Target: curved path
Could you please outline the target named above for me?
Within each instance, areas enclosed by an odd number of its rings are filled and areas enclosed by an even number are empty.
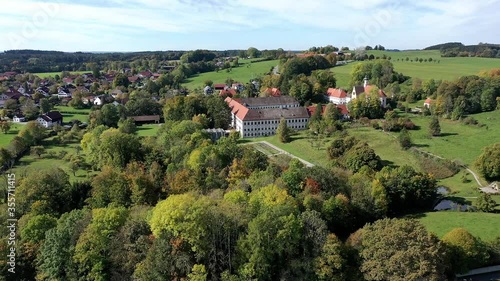
[[[283,154],[287,155],[293,158],[297,159],[301,162],[306,166],[308,167],[312,167],[315,166],[315,165],[307,161],[288,152],[266,141],[260,141],[256,142],[253,142],[245,144],[246,145],[256,144],[259,143],[264,144],[279,152],[278,154]],[[278,155],[277,154],[273,154],[276,155]]]

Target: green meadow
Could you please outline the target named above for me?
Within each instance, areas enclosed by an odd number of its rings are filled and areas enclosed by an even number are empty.
[[[399,52],[383,51],[368,51],[368,55],[372,54],[376,57],[382,57],[385,53],[386,57],[390,57],[396,71],[408,76],[425,80],[431,79],[442,80],[453,80],[462,76],[477,74],[482,71],[500,67],[500,60],[495,58],[459,57],[448,58],[440,56],[440,51],[403,51]],[[354,62],[347,65],[332,68],[332,71],[336,74],[338,87],[349,88],[350,80],[350,74],[354,65],[359,62]],[[415,62],[416,58],[420,58],[427,59],[432,58],[432,62]],[[405,61],[408,56],[409,61]]]
[[[0,134],[0,147],[4,147],[5,148],[16,135],[17,137],[17,135],[24,125],[24,124],[15,123],[11,123],[11,127],[8,133],[7,131],[7,134],[1,133]]]
[[[480,238],[484,241],[491,241],[499,236],[500,222],[499,215],[497,214],[476,212],[454,212],[442,211],[440,212],[432,212],[424,213],[420,215],[419,221],[424,224],[429,231],[436,234],[437,236],[441,238],[450,231],[455,228],[465,228],[473,235]]]
[[[233,80],[244,84],[249,82],[252,79],[262,75],[271,71],[271,69],[279,64],[278,60],[265,61],[261,62],[251,62],[248,60],[240,60],[240,66],[229,70],[223,70],[204,73],[191,77],[185,80],[183,84],[187,89],[193,90],[196,88],[202,88],[206,80],[211,80],[215,83],[224,83],[229,78],[233,79]]]
[[[63,122],[66,123],[70,122],[72,120],[78,120],[82,122],[88,122],[89,112],[90,114],[90,109],[76,109],[72,107],[68,106],[57,106],[53,109],[59,111],[60,111],[63,116]]]
[[[44,73],[33,73],[33,75],[35,75],[41,78],[44,78],[55,77],[55,75],[57,75],[61,76],[62,72],[46,72]],[[71,71],[70,73],[71,75],[76,74],[80,75],[81,74],[91,72],[89,71]]]

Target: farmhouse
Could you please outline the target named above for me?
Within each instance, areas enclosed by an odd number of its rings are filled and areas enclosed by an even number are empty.
[[[135,124],[155,123],[160,123],[160,116],[158,115],[144,115],[142,116],[134,116],[130,117],[137,123]]]
[[[63,117],[60,112],[56,111],[52,111],[45,114],[40,115],[37,120],[38,123],[42,126],[46,128],[50,128],[57,124],[62,125]]]
[[[369,85],[368,82],[368,78],[365,77],[363,86],[354,86],[351,95],[351,100],[355,99],[360,95],[364,93],[368,93],[369,94],[377,88],[373,85]],[[379,97],[381,104],[382,107],[386,107],[387,103],[387,97],[385,93],[381,90],[379,89],[377,93]]]
[[[17,123],[21,122],[25,122],[26,119],[25,119],[24,115],[20,114],[17,114],[13,116],[13,122]]]
[[[295,98],[288,96],[283,96],[279,97],[272,97],[250,98],[233,99],[228,96],[225,100],[231,109],[232,121],[231,126],[240,133],[242,138],[251,137],[257,137],[274,135],[282,117],[286,120],[288,126],[295,130],[302,130],[306,129],[309,120],[309,116],[306,108],[300,106],[299,102]]]
[[[347,104],[350,100],[350,98],[345,90],[341,89],[329,88],[327,91],[327,95],[330,102],[336,104],[336,105]]]
[[[430,108],[431,106],[434,102],[435,101],[430,98],[427,98],[424,102],[424,107],[426,108]]]

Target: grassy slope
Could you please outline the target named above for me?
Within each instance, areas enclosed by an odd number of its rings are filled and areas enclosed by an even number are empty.
[[[454,212],[431,212],[422,214],[424,216],[418,219],[426,226],[429,231],[434,233],[440,238],[450,231],[454,228],[465,228],[473,235],[480,238],[485,241],[490,241],[499,236],[500,222],[499,215],[497,214],[484,213]]]
[[[155,136],[160,128],[161,124],[146,124],[137,127],[137,135],[140,136],[144,137],[149,136]]]
[[[11,123],[11,127],[10,131],[6,134],[0,133],[0,147],[4,147],[5,148],[10,142],[18,133],[24,125],[16,123]]]
[[[236,68],[233,68],[230,72],[226,72],[226,70],[203,73],[187,79],[183,85],[184,86],[191,90],[203,86],[204,81],[211,80],[215,83],[224,83],[226,79],[230,78],[234,80],[242,83],[246,83],[250,81],[250,79],[254,78],[270,71],[271,68],[278,65],[279,61],[277,60],[258,62],[249,64],[247,60],[240,60],[240,66]]]
[[[431,79],[453,80],[461,76],[476,74],[481,71],[499,67],[500,60],[487,58],[446,58],[440,57],[439,51],[407,51],[399,52],[377,51],[369,51],[368,54],[372,54],[380,57],[384,54],[391,57],[396,71],[412,77],[417,77],[424,80]],[[340,87],[348,87],[350,79],[351,68],[357,63],[355,62],[348,65],[333,68],[332,70],[337,76],[338,81],[337,85]],[[430,58],[441,61],[439,63],[433,62],[405,62],[406,57],[413,61],[417,57],[426,59]]]

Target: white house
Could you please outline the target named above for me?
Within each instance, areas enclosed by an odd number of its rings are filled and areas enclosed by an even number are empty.
[[[25,118],[24,115],[20,114],[17,114],[13,116],[13,122],[17,123],[21,122],[25,122]]]
[[[347,104],[350,100],[350,98],[345,90],[341,89],[339,89],[329,88],[327,91],[327,95],[330,102],[336,104],[336,105]]]
[[[368,93],[369,95],[375,88],[376,90],[376,86],[368,84],[368,78],[364,78],[364,85],[362,86],[354,86],[351,94],[351,98],[352,100],[358,98],[358,96],[364,93]],[[379,97],[381,104],[382,107],[386,107],[387,103],[387,97],[385,93],[381,90],[379,89],[377,93]]]
[[[434,102],[435,101],[430,98],[427,98],[424,102],[424,107],[426,108],[430,108],[431,106]]]
[[[59,88],[57,96],[60,98],[69,98],[73,97],[71,95],[71,93],[64,91],[66,90],[60,89]]]
[[[307,129],[307,125],[309,120],[309,115],[307,109],[301,106],[294,97],[286,96],[272,97],[248,98],[234,99],[228,96],[225,100],[231,109],[232,121],[232,127],[241,134],[242,138],[251,137],[257,137],[274,135],[282,118],[286,120],[288,126],[295,130],[302,130]]]
[[[101,106],[103,103],[104,98],[102,96],[100,97],[96,97],[93,102],[94,106],[95,105]]]
[[[50,128],[57,124],[62,125],[63,117],[60,112],[56,111],[52,111],[45,114],[40,115],[37,119],[37,122],[42,126],[46,128]]]

